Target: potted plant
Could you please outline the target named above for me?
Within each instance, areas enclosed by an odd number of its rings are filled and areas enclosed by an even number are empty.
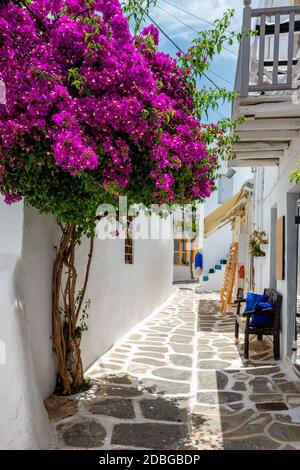
[[[250,243],[249,241],[250,248],[250,252],[253,256],[257,257],[261,257],[265,256],[266,253],[261,249],[261,245],[265,245],[269,243],[266,237],[267,236],[265,231],[259,231],[255,230],[250,238]]]

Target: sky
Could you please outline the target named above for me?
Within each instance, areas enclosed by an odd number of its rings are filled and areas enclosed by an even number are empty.
[[[243,5],[243,0],[158,0],[157,5],[151,9],[150,15],[153,19],[174,41],[182,50],[186,51],[199,30],[212,28],[207,22],[211,22],[220,18],[227,9],[235,9],[235,13],[231,29],[237,32],[241,31]],[[216,57],[210,65],[207,74],[220,88],[225,86],[229,89],[233,89],[235,76],[238,47],[237,42],[234,46],[228,46],[228,50],[224,50],[221,55]],[[230,117],[231,109],[230,103],[220,106],[218,112],[211,112],[208,120],[212,122],[224,117]],[[160,49],[175,56],[177,50],[160,32]],[[214,86],[205,79],[204,79],[201,85]],[[255,8],[258,0],[253,0],[252,3]],[[190,13],[202,19],[196,18],[188,14]],[[177,7],[186,11],[186,13],[176,8]],[[145,22],[149,24],[150,20]]]

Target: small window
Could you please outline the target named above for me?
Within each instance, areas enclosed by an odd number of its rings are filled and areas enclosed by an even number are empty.
[[[133,219],[132,217],[128,217],[127,222],[126,236],[125,243],[125,264],[133,264],[133,247],[132,228],[132,223]]]
[[[188,249],[188,244],[189,240],[185,239],[175,239],[174,242],[174,265],[181,266],[189,266],[189,256],[190,252]]]
[[[218,204],[223,204],[229,199],[233,196],[233,178],[230,178],[230,179],[223,175],[219,178],[218,185]]]

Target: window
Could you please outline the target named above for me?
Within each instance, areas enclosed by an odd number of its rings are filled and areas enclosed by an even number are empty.
[[[233,193],[233,178],[226,178],[228,177],[224,175],[222,176],[221,176],[218,182],[218,204],[222,204],[232,197]]]
[[[174,242],[174,265],[183,266],[189,266],[189,256],[190,252],[188,249],[188,244],[189,240],[185,239],[175,239]]]
[[[126,237],[125,242],[125,264],[133,264],[133,247],[132,228],[132,222],[133,218],[128,216],[127,221]]]

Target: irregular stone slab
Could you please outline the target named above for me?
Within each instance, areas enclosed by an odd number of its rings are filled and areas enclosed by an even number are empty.
[[[131,345],[123,345],[119,347],[114,350],[114,352],[118,352],[125,353],[127,354],[130,350],[131,349]]]
[[[232,388],[232,390],[237,391],[246,391],[247,389],[247,388],[244,382],[236,382]]]
[[[230,433],[226,434],[226,438],[231,438],[258,434],[264,434],[266,426],[272,421],[270,414],[260,414],[254,416],[251,420],[234,430]]]
[[[252,394],[249,396],[250,400],[251,400],[256,403],[260,403],[265,402],[265,403],[270,402],[275,402],[284,401],[283,398],[283,396],[279,394],[275,394],[268,393],[264,394]]]
[[[284,393],[299,393],[300,396],[300,390],[298,385],[297,385],[292,382],[285,382],[287,383],[283,383],[277,384],[277,387]]]
[[[299,393],[296,395],[289,395],[287,396],[287,400],[288,404],[294,407],[299,407],[300,405],[300,395]]]
[[[256,404],[256,408],[260,411],[277,411],[288,410],[288,406],[283,402],[266,402],[264,403],[258,403]]]
[[[213,359],[213,357],[215,353],[211,351],[203,351],[199,350],[201,351],[198,354],[198,360],[209,359]]]
[[[266,358],[271,357],[269,353],[267,351],[266,353],[254,354],[251,355],[251,360],[255,360],[255,361],[263,359],[268,359]]]
[[[190,393],[190,384],[179,382],[172,382],[164,380],[148,379],[143,379],[143,386],[151,392],[155,392],[159,394],[175,395],[182,394],[186,394]]]
[[[276,414],[275,416],[276,420],[284,423],[293,424],[293,421],[291,416],[287,414],[283,414],[279,413],[281,414]],[[296,424],[298,424],[297,422]]]
[[[95,421],[85,421],[83,422],[79,422],[72,425],[65,431],[63,433],[63,439],[66,445],[70,447],[91,448],[95,448],[102,447],[104,443],[106,436],[106,432],[103,426],[99,423]]]
[[[142,339],[142,335],[140,334],[135,334],[131,336],[127,339],[132,340],[138,340]]]
[[[232,343],[232,341],[230,341],[225,338],[224,337],[222,341],[213,341],[212,344],[213,346],[217,346],[222,347],[222,351],[224,347],[224,346],[229,345],[233,344]]]
[[[161,450],[172,449],[170,450],[183,449],[188,439],[188,426],[181,424],[174,424],[138,423],[136,424],[119,424],[114,426],[112,436],[112,444],[119,445],[124,445],[132,447],[141,447],[150,449]]]
[[[255,412],[250,409],[248,409],[238,414],[234,413],[230,413],[224,416],[222,416],[221,420],[222,426],[222,430],[224,433],[227,432],[232,431],[237,428],[242,424],[244,423],[250,418],[255,416]]]
[[[222,352],[221,357],[226,360],[233,361],[239,359],[240,359],[240,354],[239,356],[238,352],[230,353],[223,353],[223,350]]]
[[[110,363],[100,363],[99,366],[100,369],[103,369],[118,370],[122,369],[122,367],[118,365]]]
[[[133,362],[138,363],[145,364],[153,366],[162,366],[166,365],[166,363],[157,359],[151,358],[138,357],[134,357],[132,360]]]
[[[128,366],[127,370],[129,373],[136,374],[145,374],[148,370],[149,372],[149,366],[144,364],[130,363]]]
[[[177,335],[181,335],[192,336],[194,335],[194,330],[192,329],[176,329],[174,333]]]
[[[173,329],[170,327],[166,327],[162,326],[158,327],[153,327],[153,326],[146,331],[150,332],[151,331],[160,333],[161,332],[165,332],[167,333],[171,331]]]
[[[110,356],[111,359],[122,359],[126,360],[128,356],[127,354],[116,353],[112,353]]]
[[[239,393],[233,392],[226,392],[222,391],[218,392],[212,392],[214,391],[210,392],[201,392],[197,393],[197,400],[199,403],[203,403],[215,405],[236,402],[240,401],[243,399],[243,395]]]
[[[192,359],[190,356],[186,355],[175,354],[171,354],[170,357],[171,362],[175,365],[177,366],[184,367],[191,367],[192,365]]]
[[[157,346],[155,347],[145,346],[147,347],[141,346],[137,349],[139,349],[139,351],[151,352],[155,352],[164,353],[168,352],[168,348],[166,347]]]
[[[240,411],[244,409],[245,407],[243,402],[238,402],[240,403],[234,403],[226,405],[228,409],[229,409],[235,412],[236,411]],[[222,406],[223,405],[220,405],[220,409]]]
[[[156,376],[167,379],[171,380],[180,381],[189,381],[191,378],[191,372],[187,370],[175,369],[164,367],[166,368],[162,368],[156,369],[151,373]]]
[[[256,393],[270,393],[279,392],[278,387],[275,386],[268,378],[262,377],[257,377],[259,378],[252,379],[249,383],[249,385],[252,391]]]
[[[110,375],[112,376],[105,377],[105,380],[112,383],[119,384],[123,384],[128,385],[132,384],[132,377],[128,375]]]
[[[186,336],[174,335],[170,338],[170,340],[171,342],[183,344],[190,344],[191,342],[191,337]]]
[[[187,420],[188,414],[186,409],[181,408],[178,405],[178,401],[168,401],[165,399],[160,398],[156,399],[144,399],[139,402],[141,407],[142,413],[145,418],[153,420],[167,421],[176,422],[186,422]]]
[[[178,344],[170,343],[170,345],[174,352],[178,353],[182,353],[191,354],[193,351],[193,346],[191,345],[182,345]]]
[[[101,401],[94,403],[88,407],[89,411],[93,414],[99,414],[104,415],[111,416],[122,419],[131,419],[135,418],[134,408],[131,400],[125,399],[114,398],[110,399],[102,400]]]
[[[269,434],[276,439],[280,441],[289,442],[299,442],[300,440],[300,426],[298,425],[292,425],[275,422],[276,423],[272,424],[268,430]]]
[[[245,380],[249,379],[249,376],[243,373],[242,373],[235,371],[229,371],[229,373],[233,374],[233,378],[236,380]]]
[[[146,337],[145,339],[150,341],[155,340],[163,340],[168,337],[168,334],[162,333],[161,334],[157,333],[147,333]]]
[[[197,373],[198,379],[198,389],[200,390],[204,389],[209,390],[221,390],[225,388],[228,382],[228,378],[226,374],[225,374],[220,371],[201,371]]]
[[[62,397],[51,395],[44,403],[50,420],[58,420],[75,415],[78,410],[78,405],[76,400],[72,398],[68,397]]]
[[[279,374],[275,374],[273,377],[277,379],[278,378],[279,379],[280,378],[284,378],[287,376],[283,373],[277,373]]]
[[[197,364],[198,369],[208,369],[212,370],[219,369],[225,369],[229,367],[230,367],[231,364],[229,362],[215,359],[211,360],[202,360],[198,361],[198,366]]]
[[[100,385],[97,391],[97,395],[102,396],[107,396],[128,397],[134,397],[142,395],[142,392],[132,387],[125,387],[114,385]]]
[[[259,436],[255,437],[249,437],[241,439],[224,439],[223,444],[225,450],[273,450],[279,448],[280,444],[264,436]]]
[[[264,367],[248,369],[248,367],[246,370],[247,374],[256,375],[271,375],[280,372],[280,367],[276,366],[274,367],[270,366],[272,367]]]
[[[142,355],[143,358],[151,358],[160,360],[161,359],[165,364],[164,360],[165,358],[165,354],[151,351],[149,352],[143,351],[139,351],[136,353],[139,359]]]
[[[234,353],[238,352],[236,348],[232,346],[224,346],[226,347],[222,347],[222,352],[231,352],[233,353],[236,352]]]
[[[200,347],[206,345],[204,346],[209,345],[210,341],[209,339],[204,339],[200,338],[199,340],[198,338],[198,346]]]

